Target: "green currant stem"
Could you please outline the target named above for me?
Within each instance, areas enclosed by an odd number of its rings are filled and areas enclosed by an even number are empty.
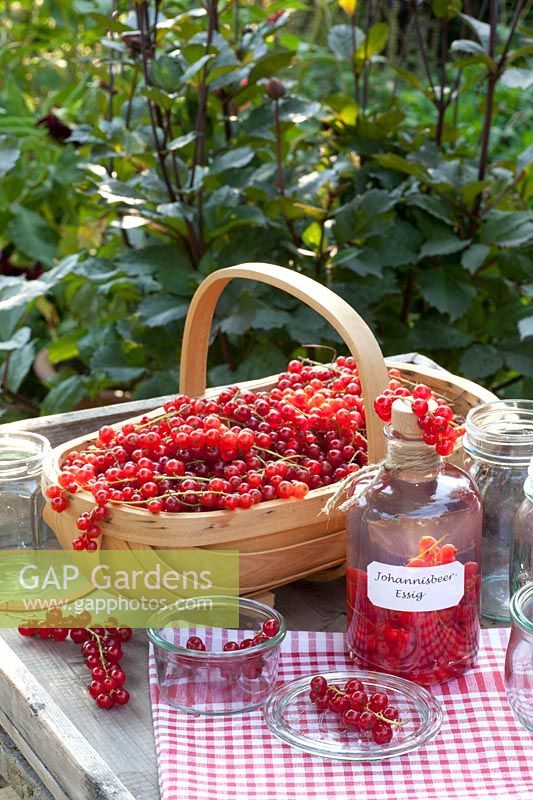
[[[395,727],[400,727],[404,726],[405,722],[401,720],[391,720],[387,718],[380,712],[375,712],[367,706],[366,705],[365,710],[371,711],[377,719],[387,724],[397,726]]]
[[[95,640],[99,651],[99,655],[101,663],[106,673],[106,677],[109,677],[110,673],[105,657],[101,641],[102,637],[98,634],[91,628],[84,629],[87,630]]]
[[[266,448],[262,448],[255,445],[251,450],[258,450],[267,453],[276,457],[276,461],[290,462],[291,461],[302,456],[281,457],[274,451],[270,450]]]
[[[368,704],[364,706],[364,710],[372,713],[379,720],[388,724],[393,725],[400,727],[405,724],[402,720],[390,720],[383,716],[382,712],[376,712],[371,709]],[[334,685],[328,685],[326,689],[334,691],[338,695],[346,696],[346,692],[345,692]]]

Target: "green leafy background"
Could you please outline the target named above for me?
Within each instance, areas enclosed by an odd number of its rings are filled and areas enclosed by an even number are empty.
[[[215,20],[197,3],[45,0],[40,5],[25,0],[12,5],[0,51],[3,82],[0,95],[0,367],[3,421],[39,413],[53,413],[100,400],[104,391],[118,389],[127,397],[154,397],[177,390],[184,319],[195,288],[212,270],[245,261],[278,263],[311,275],[337,292],[356,308],[375,332],[385,354],[419,351],[507,396],[533,396],[533,132],[532,28],[525,14],[513,25],[517,3],[500,3],[495,52],[491,53],[485,4],[443,0],[422,4],[417,21],[404,3],[359,3],[352,18],[334,1],[206,3]],[[209,359],[209,382],[215,385],[277,372],[306,342],[344,348],[330,327],[305,306],[265,286],[239,281],[226,289],[217,308]],[[480,176],[480,149],[489,78],[498,70],[487,167]],[[45,350],[53,369],[37,378],[33,360]],[[282,96],[273,100],[271,79],[282,81]],[[415,33],[417,22],[427,58],[428,74]],[[139,12],[149,24],[143,35]],[[446,107],[439,122],[439,99]]]

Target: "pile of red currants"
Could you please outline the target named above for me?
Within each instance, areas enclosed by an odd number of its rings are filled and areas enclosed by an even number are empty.
[[[45,491],[55,512],[66,510],[69,496],[81,489],[92,495],[95,507],[79,516],[76,522],[78,534],[73,541],[74,550],[96,550],[103,526],[114,504],[146,509],[152,514],[247,509],[257,504],[278,499],[303,499],[309,491],[340,481],[367,463],[365,411],[357,369],[353,357],[340,356],[330,365],[292,359],[271,390],[255,392],[233,386],[222,390],[217,397],[196,399],[181,395],[165,404],[161,413],[115,427],[103,426],[93,444],[68,453],[57,482]],[[389,387],[374,403],[380,418],[389,419],[395,397],[410,398],[427,443],[435,446],[440,455],[449,455],[461,430],[450,407],[425,385],[400,382],[398,370],[391,370]]]

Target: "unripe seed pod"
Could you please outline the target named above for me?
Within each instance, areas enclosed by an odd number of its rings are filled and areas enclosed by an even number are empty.
[[[285,87],[282,82],[275,78],[271,78],[268,82],[266,88],[267,94],[271,100],[277,100],[281,98],[285,95],[286,91]]]

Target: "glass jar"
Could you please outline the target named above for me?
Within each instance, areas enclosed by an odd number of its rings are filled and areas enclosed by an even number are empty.
[[[466,467],[478,485],[483,501],[483,533],[481,613],[488,618],[499,621],[509,621],[510,576],[511,548],[516,515],[523,500],[523,487],[529,463],[533,455],[533,400],[504,400],[484,404],[471,410],[466,419],[463,446],[468,455]]]
[[[352,655],[363,667],[402,676],[421,684],[439,683],[460,675],[474,663],[478,651],[481,538],[481,507],[479,495],[471,478],[456,466],[446,463],[421,439],[422,433],[416,420],[407,424],[397,414],[397,400],[393,405],[391,426],[386,431],[388,451],[382,473],[370,481],[347,511],[347,594],[348,616],[347,644]],[[415,418],[406,402],[400,405],[408,408],[409,416]]]
[[[505,682],[508,699],[516,717],[528,730],[533,731],[533,583],[527,583],[512,596],[510,607],[512,627],[506,655],[505,668]]]
[[[200,598],[202,605],[192,602],[189,610],[168,609],[155,615],[148,636],[153,648],[161,697],[164,702],[184,712],[214,716],[248,712],[264,704],[276,685],[281,645],[286,634],[286,624],[283,617],[271,607],[249,598],[215,597]],[[276,620],[277,632],[266,640],[243,649],[223,650],[227,643],[251,638],[262,630],[262,625],[268,620]],[[190,635],[200,636],[207,646],[205,651],[187,649],[186,643]],[[235,609],[237,603],[237,618],[235,628],[220,627],[220,619]],[[203,617],[208,623],[200,629],[197,625],[199,607],[203,609]]]
[[[525,498],[517,513],[515,520],[511,557],[510,580],[512,594],[527,583],[533,581],[533,458],[529,464],[528,475],[524,483]]]
[[[14,431],[0,434],[0,549],[34,548],[39,547],[52,535],[42,518],[44,502],[40,489],[40,483],[43,460],[51,448],[48,440],[39,434]]]

